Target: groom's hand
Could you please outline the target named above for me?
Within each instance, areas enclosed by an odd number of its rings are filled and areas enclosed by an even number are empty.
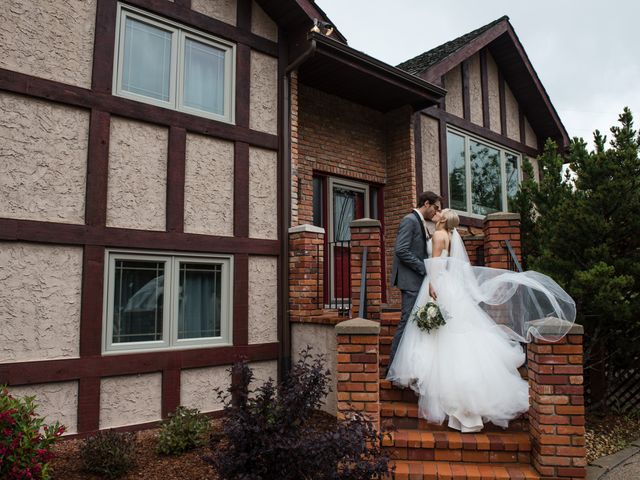
[[[429,294],[435,301],[437,298],[437,296],[435,291],[431,283],[429,285]]]

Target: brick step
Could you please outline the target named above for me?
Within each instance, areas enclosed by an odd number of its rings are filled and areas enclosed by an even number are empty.
[[[532,466],[521,464],[506,464],[500,465],[447,462],[398,460],[390,462],[395,466],[394,480],[415,480],[425,479],[436,480],[506,480],[510,479],[533,480],[540,480],[540,476]]]
[[[417,403],[419,397],[414,391],[409,388],[402,388],[395,385],[391,382],[385,379],[380,379],[379,383],[380,401],[397,401],[411,403]]]
[[[380,409],[381,421],[384,423],[390,423],[397,429],[418,429],[428,431],[456,431],[449,428],[445,423],[441,425],[430,423],[418,416],[418,407],[417,403],[402,401],[380,401]],[[528,431],[528,425],[526,413],[510,422],[509,426],[506,430],[490,423],[486,424],[482,431],[483,433],[490,432],[524,432]]]
[[[386,435],[383,441],[383,447],[395,461],[401,459],[428,461],[457,461],[479,463],[530,463],[530,456],[531,444],[529,434],[525,432],[463,433],[452,431],[444,431],[436,432],[401,429]]]
[[[394,311],[382,312],[380,315],[380,322],[381,326],[387,326],[391,325],[394,326],[398,324],[401,318],[401,313],[398,309],[398,311]]]

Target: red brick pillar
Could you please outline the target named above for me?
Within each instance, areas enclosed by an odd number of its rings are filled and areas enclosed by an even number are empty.
[[[484,222],[484,264],[488,267],[501,268],[508,269],[508,252],[505,246],[505,240],[509,240],[519,261],[521,261],[521,249],[520,216],[516,213],[510,213],[496,212],[486,216]]]
[[[530,387],[530,405],[529,416],[532,451],[532,463],[543,478],[566,479],[575,479],[584,478],[586,474],[585,417],[583,375],[583,326],[574,324],[567,336],[558,342],[547,342],[536,339],[528,345],[528,375]]]
[[[365,218],[353,221],[350,226],[351,232],[350,259],[351,280],[352,317],[359,317],[360,296],[362,283],[366,284],[366,319],[379,321],[382,301],[382,254],[380,238],[381,232],[381,225],[379,220]],[[362,282],[362,260],[365,246],[367,249],[366,279]]]
[[[337,344],[337,412],[338,418],[342,419],[351,412],[356,411],[361,412],[375,424],[377,431],[380,426],[379,377],[379,338],[380,326],[378,322],[359,318],[355,318],[336,324]]]
[[[311,225],[300,225],[289,229],[289,304],[291,321],[296,321],[302,318],[317,315],[322,312],[324,295],[323,288],[324,229]]]

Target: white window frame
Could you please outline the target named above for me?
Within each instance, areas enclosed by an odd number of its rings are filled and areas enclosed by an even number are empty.
[[[232,124],[235,123],[236,57],[236,48],[235,44],[150,13],[140,9],[119,3],[117,7],[116,42],[114,51],[113,86],[113,95],[157,106]],[[172,32],[171,63],[169,95],[169,101],[164,101],[127,91],[122,89],[122,83],[124,51],[125,25],[127,17]],[[186,37],[225,51],[224,94],[224,114],[219,114],[185,106],[183,102],[184,68],[184,49]]]
[[[233,255],[188,254],[173,252],[147,252],[132,250],[106,250],[105,255],[105,265],[103,311],[103,330],[102,353],[107,354],[135,353],[143,351],[159,351],[233,345],[233,260]],[[115,276],[115,264],[116,260],[136,260],[165,262],[165,274],[163,304],[163,340],[155,341],[113,343],[113,311]],[[190,339],[178,339],[179,289],[179,279],[180,263],[214,264],[222,266],[221,305],[221,335],[217,337],[210,337]]]
[[[464,138],[465,159],[466,195],[467,211],[455,210],[458,213],[467,217],[482,219],[486,216],[479,214],[473,212],[472,195],[471,163],[469,142],[472,140],[498,150],[500,158],[501,194],[501,212],[508,212],[508,197],[506,180],[506,153],[516,156],[517,161],[518,177],[518,184],[520,185],[522,181],[522,154],[478,136],[473,135],[461,129],[455,128],[448,125],[447,131]],[[448,191],[451,191],[448,160],[447,161],[447,173]],[[446,135],[444,140],[447,141]]]

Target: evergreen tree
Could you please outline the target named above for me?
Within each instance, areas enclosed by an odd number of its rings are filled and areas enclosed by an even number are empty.
[[[619,364],[627,364],[639,355],[640,323],[640,175],[639,138],[633,127],[631,110],[625,108],[619,119],[619,126],[611,127],[612,139],[607,149],[607,138],[598,131],[594,132],[595,149],[588,152],[586,143],[577,137],[571,141],[567,157],[572,174],[562,174],[563,158],[552,141],[547,141],[543,153],[538,159],[541,176],[539,184],[532,179],[533,170],[530,164],[524,166],[529,179],[524,181],[515,202],[522,217],[523,247],[527,268],[547,273],[565,288],[577,303],[577,322],[584,325],[589,348],[586,352],[587,369],[593,362],[588,353],[596,346],[601,346],[607,360]]]

